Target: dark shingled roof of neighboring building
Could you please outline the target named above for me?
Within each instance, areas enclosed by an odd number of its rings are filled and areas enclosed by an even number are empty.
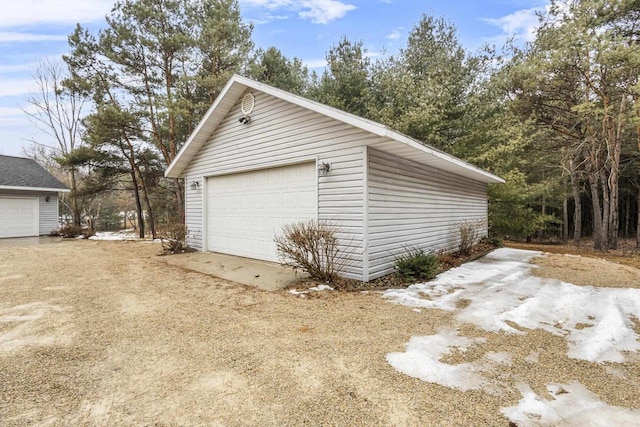
[[[25,190],[34,188],[59,190],[64,191],[69,188],[48,172],[32,159],[0,155],[0,189],[4,187],[24,187]]]

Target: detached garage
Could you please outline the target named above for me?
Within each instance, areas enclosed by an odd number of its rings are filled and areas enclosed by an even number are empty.
[[[70,191],[67,187],[31,159],[0,155],[0,238],[28,237],[32,236],[45,235],[58,228],[58,193]]]
[[[308,219],[327,220],[339,227],[341,239],[352,254],[345,276],[367,281],[392,272],[395,257],[411,246],[432,250],[454,250],[459,244],[459,224],[464,221],[476,221],[482,235],[486,234],[487,208],[487,184],[505,182],[500,178],[379,124],[240,76],[233,76],[166,171],[166,176],[185,179],[185,207],[190,246],[203,251],[212,251],[277,262],[277,255],[273,238],[285,224]]]

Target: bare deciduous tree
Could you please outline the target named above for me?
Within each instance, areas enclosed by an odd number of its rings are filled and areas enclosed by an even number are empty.
[[[62,159],[83,144],[82,133],[82,120],[85,108],[85,98],[76,92],[69,91],[63,86],[63,82],[68,76],[68,67],[62,62],[57,62],[49,60],[44,60],[39,63],[33,76],[36,86],[36,91],[27,99],[32,108],[24,110],[36,127],[54,140],[57,146],[52,147],[52,154],[58,159]],[[68,180],[71,191],[69,196],[74,225],[81,225],[81,208],[78,193],[78,172],[75,166],[64,167],[68,174]],[[31,141],[33,143],[43,145],[38,141]]]

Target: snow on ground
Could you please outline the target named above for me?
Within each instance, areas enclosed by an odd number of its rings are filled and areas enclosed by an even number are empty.
[[[455,330],[441,330],[438,335],[415,337],[408,343],[406,352],[400,353],[391,353],[387,355],[387,361],[397,370],[405,374],[428,382],[432,382],[464,391],[483,388],[484,382],[483,377],[477,373],[478,369],[474,364],[466,363],[455,365],[446,364],[440,361],[443,355],[449,354],[454,347],[460,351],[466,351],[468,347],[479,341],[459,336]]]
[[[472,324],[487,331],[525,334],[526,329],[541,329],[567,339],[569,357],[594,362],[626,362],[625,354],[637,354],[640,349],[639,336],[633,331],[633,322],[640,318],[640,289],[610,288],[579,286],[553,279],[535,277],[531,273],[535,266],[527,262],[532,258],[543,254],[539,252],[502,248],[494,251],[481,260],[466,264],[441,274],[431,282],[413,285],[406,289],[387,290],[382,296],[390,301],[417,309],[432,308],[454,312],[455,319],[461,324]],[[498,365],[511,363],[511,355],[505,352],[489,352],[480,361],[451,365],[440,361],[442,357],[454,351],[465,351],[481,341],[460,336],[451,328],[430,336],[412,337],[404,352],[387,354],[387,360],[398,371],[417,378],[460,390],[482,389],[491,393],[491,384],[481,375]],[[570,425],[585,425],[582,421],[587,420],[593,425],[626,425],[639,425],[640,411],[608,406],[578,382],[566,385],[547,385],[553,400],[547,400],[537,395],[525,383],[518,386],[524,398],[515,406],[503,409],[503,413],[513,421],[524,426],[554,424],[562,420]],[[526,363],[538,363],[539,351],[526,356]]]
[[[627,426],[638,426],[640,422],[640,410],[611,406],[601,401],[598,396],[588,390],[581,384],[576,381],[569,384],[547,384],[549,399],[539,396],[526,384],[520,384],[518,388],[523,396],[516,406],[504,408],[500,411],[512,421],[523,427],[546,425],[599,426],[606,427],[614,425],[618,427]]]
[[[139,236],[134,231],[130,230],[121,230],[123,231],[107,232],[98,232],[93,236],[89,237],[90,240],[113,241],[134,240],[138,240]]]
[[[295,289],[293,289],[289,290],[289,293],[299,296],[304,298],[310,291],[318,292],[330,290],[334,290],[335,289],[327,285],[321,284],[320,285],[313,287],[311,287],[306,290],[299,291]]]
[[[521,330],[510,326],[509,322],[528,329],[541,329],[566,338],[570,357],[595,362],[625,362],[624,351],[637,352],[640,348],[640,344],[632,327],[632,316],[640,320],[640,289],[606,288],[587,286],[578,286],[553,279],[531,276],[531,270],[536,267],[526,261],[542,253],[504,248],[493,252],[482,260],[466,264],[441,274],[432,282],[413,285],[406,289],[396,289],[385,292],[383,296],[393,302],[413,307],[436,308],[449,311],[456,311],[456,319],[461,322],[473,324],[487,331],[523,334]],[[457,309],[457,303],[469,301],[465,308]]]

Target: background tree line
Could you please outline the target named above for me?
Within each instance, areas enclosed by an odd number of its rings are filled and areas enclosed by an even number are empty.
[[[384,124],[432,146],[462,158],[505,178],[508,183],[490,187],[490,224],[492,234],[517,238],[572,239],[577,245],[587,235],[598,249],[617,248],[619,237],[635,236],[640,248],[640,92],[639,3],[633,0],[553,0],[548,12],[541,16],[535,41],[520,48],[505,46],[500,53],[489,47],[471,53],[461,46],[454,26],[444,19],[422,15],[411,31],[405,46],[397,54],[373,60],[361,42],[343,37],[327,50],[327,66],[323,74],[310,73],[299,58],[288,58],[276,47],[254,48],[251,25],[243,22],[236,0],[124,0],[117,3],[106,19],[106,27],[95,35],[79,25],[69,38],[70,52],[58,63],[43,64],[35,76],[41,90],[30,100],[36,108],[31,117],[59,143],[53,154],[34,146],[32,154],[44,161],[52,156],[72,188],[65,205],[75,224],[88,216],[97,218],[102,226],[109,213],[127,203],[135,209],[140,235],[155,234],[158,226],[184,220],[182,181],[165,179],[162,173],[232,74],[237,73]]]

